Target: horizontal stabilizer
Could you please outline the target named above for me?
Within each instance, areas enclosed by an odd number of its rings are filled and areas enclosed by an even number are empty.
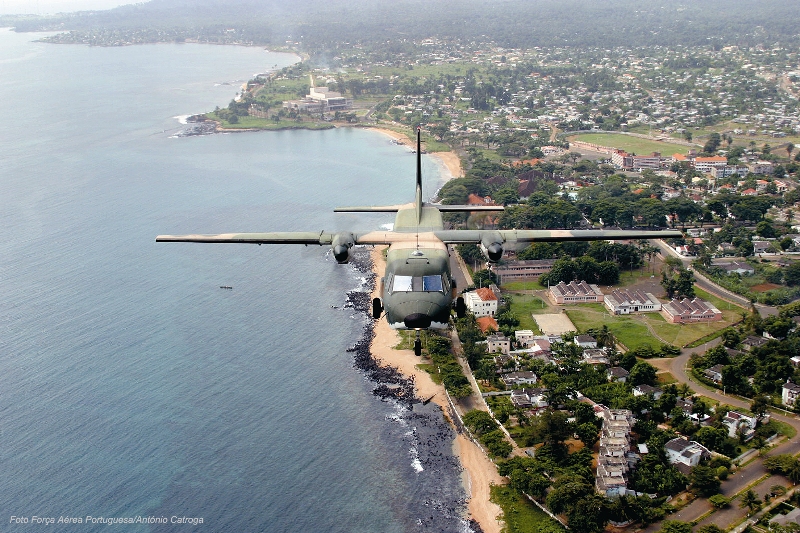
[[[504,211],[504,206],[484,205],[458,205],[436,204],[426,204],[436,208],[442,212],[471,212],[486,211],[497,212]]]
[[[384,206],[359,206],[339,207],[334,209],[334,212],[396,212],[405,207],[409,207],[409,204],[398,204],[400,205]]]

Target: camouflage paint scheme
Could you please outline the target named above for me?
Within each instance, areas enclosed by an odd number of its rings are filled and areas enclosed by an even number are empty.
[[[638,239],[681,238],[680,231],[592,230],[444,230],[441,211],[455,212],[501,211],[503,206],[462,206],[429,204],[422,201],[420,145],[420,134],[418,130],[417,137],[417,174],[415,202],[404,205],[336,208],[335,212],[397,212],[392,231],[375,231],[362,234],[351,233],[305,232],[239,233],[209,235],[158,235],[156,242],[177,242],[328,245],[332,247],[333,255],[339,263],[346,263],[353,245],[388,245],[386,274],[381,280],[381,305],[390,326],[396,329],[447,329],[453,303],[457,296],[455,281],[450,270],[448,244],[478,244],[491,262],[499,260],[504,248],[515,250],[518,244],[526,245],[532,242],[549,242]],[[399,291],[397,284],[404,285]]]

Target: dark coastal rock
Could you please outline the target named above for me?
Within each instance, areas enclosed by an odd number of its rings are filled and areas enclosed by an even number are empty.
[[[396,367],[382,365],[374,357],[371,351],[371,344],[374,337],[374,325],[375,321],[371,316],[371,294],[375,287],[377,277],[373,270],[374,265],[368,249],[354,249],[350,263],[358,272],[364,275],[365,283],[363,289],[351,291],[347,294],[347,302],[346,307],[351,307],[368,318],[360,339],[348,351],[354,353],[354,366],[365,374],[369,380],[377,384],[372,393],[384,400],[392,399],[411,409],[414,403],[421,402],[415,395],[413,377],[407,377],[401,374]]]
[[[214,122],[200,122],[189,126],[181,131],[175,134],[176,137],[183,137],[208,135],[217,133],[217,124]]]

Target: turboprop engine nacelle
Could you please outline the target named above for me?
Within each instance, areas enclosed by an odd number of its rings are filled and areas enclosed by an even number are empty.
[[[493,263],[498,261],[502,258],[503,250],[502,242],[503,242],[502,236],[498,233],[492,233],[484,236],[481,242],[480,247],[481,251],[488,260]]]
[[[332,252],[336,261],[340,264],[348,263],[350,258],[350,250],[355,243],[352,233],[338,233],[333,237],[332,244]]]

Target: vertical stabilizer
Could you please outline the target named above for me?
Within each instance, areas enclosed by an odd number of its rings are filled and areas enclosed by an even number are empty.
[[[417,223],[421,223],[422,207],[422,187],[421,164],[421,128],[417,127],[417,144],[416,149],[417,155],[416,178],[416,192],[415,205],[416,209]]]

